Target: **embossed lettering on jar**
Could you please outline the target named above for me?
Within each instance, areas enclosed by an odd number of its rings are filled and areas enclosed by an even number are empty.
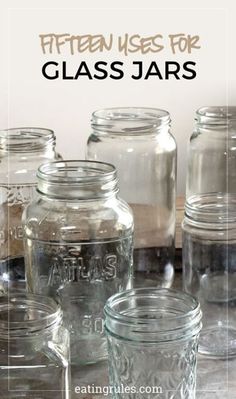
[[[0,161],[1,165],[0,176],[0,291],[6,292],[9,290],[15,291],[16,289],[20,290],[25,288],[25,278],[23,248],[23,235],[21,219],[23,211],[26,206],[35,196],[36,192],[36,170],[42,163],[61,158],[55,151],[55,136],[52,130],[37,128],[18,128],[0,131]]]
[[[111,165],[98,162],[80,161],[66,161],[46,164],[39,168],[38,175],[38,199],[27,208],[24,215],[27,280],[28,287],[31,292],[57,297],[60,301],[64,310],[65,318],[71,334],[71,354],[73,363],[85,363],[94,362],[106,356],[106,342],[103,329],[103,307],[108,297],[115,293],[130,288],[132,269],[132,255],[133,221],[132,214],[127,204],[117,196],[118,187],[115,168]]]

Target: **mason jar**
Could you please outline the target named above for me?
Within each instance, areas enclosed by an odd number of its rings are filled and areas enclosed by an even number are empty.
[[[174,137],[170,134],[170,116],[167,111],[149,108],[112,108],[93,112],[91,125],[92,131],[87,144],[87,159],[105,161],[114,164],[118,171],[121,195],[130,205],[134,214],[134,287],[153,286],[171,287],[174,275],[173,259],[174,255],[176,183],[176,145]]]
[[[71,335],[71,349],[72,363],[77,364],[94,362],[106,357],[106,344],[103,325],[103,307],[108,297],[117,292],[130,288],[132,273],[133,227],[133,219],[131,211],[127,204],[118,197],[118,184],[115,167],[106,163],[83,161],[63,161],[44,164],[38,171],[38,198],[27,207],[24,214],[25,248],[27,285],[30,292],[56,297],[60,302],[64,311],[65,319]]]
[[[70,393],[69,342],[69,334],[62,323],[62,312],[60,306],[50,298],[26,294],[18,294],[14,296],[0,296],[0,366],[1,372],[0,376],[1,392],[1,396],[5,399],[20,399],[25,398],[50,399],[54,399],[56,394],[57,399],[70,399]]]
[[[25,289],[25,278],[22,233],[22,222],[21,224],[22,213],[25,207],[35,197],[36,175],[36,171],[39,165],[50,160],[58,159],[59,155],[55,151],[55,136],[52,130],[37,128],[15,128],[17,129],[0,130],[0,162],[1,166],[0,171],[0,291],[3,292]]]
[[[236,265],[235,261],[236,257],[236,194],[206,194],[191,197],[185,207],[185,217],[182,225],[183,231],[183,275],[184,289],[199,299],[203,313],[203,329],[200,336],[199,347],[199,352],[206,355],[217,358],[226,358],[236,355]]]
[[[236,193],[236,155],[235,151],[236,143],[236,106],[215,106],[213,107],[202,107],[196,113],[195,122],[196,120],[195,128],[190,140],[188,155],[188,164],[186,190],[186,201],[190,198],[197,195],[212,193]]]
[[[199,303],[195,298],[183,292],[161,288],[138,288],[114,295],[107,302],[105,306],[105,326],[108,343],[110,387],[113,399],[129,399],[157,398],[157,397],[183,399],[195,399],[196,371],[196,358],[199,332],[201,328],[201,313]]]

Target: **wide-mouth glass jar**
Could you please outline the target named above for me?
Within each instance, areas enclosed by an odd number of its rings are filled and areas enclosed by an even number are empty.
[[[95,362],[107,356],[103,324],[103,308],[106,301],[112,294],[130,288],[132,276],[133,232],[133,217],[130,208],[118,195],[118,183],[115,166],[106,163],[72,160],[43,164],[38,171],[38,198],[28,206],[24,213],[25,253],[27,284],[29,291],[55,297],[59,300],[64,311],[64,317],[71,334],[71,350],[72,364]]]
[[[210,193],[236,193],[236,156],[235,152],[236,142],[236,106],[212,106],[210,107],[202,107],[196,113],[195,122],[195,128],[190,140],[188,155],[188,165],[186,189],[186,201],[193,196]]]
[[[62,323],[62,314],[61,307],[52,299],[36,295],[24,294],[18,294],[14,296],[0,296],[0,369],[1,395],[6,399],[14,399],[30,397],[49,399],[57,398],[64,399],[69,399],[70,395],[69,341],[69,334]]]
[[[225,358],[236,355],[236,309],[235,305],[236,297],[236,270],[235,266],[236,252],[236,194],[223,194],[219,193],[194,196],[188,199],[185,208],[185,217],[182,224],[183,232],[183,278],[185,290],[198,298],[201,304],[203,315],[203,329],[200,336],[199,347],[199,351],[203,354],[213,357],[220,358]]]
[[[109,298],[105,306],[105,326],[108,340],[110,384],[113,391],[112,398],[119,399],[127,397],[134,398],[149,397],[162,397],[174,397],[180,399],[193,399],[195,395],[196,371],[196,359],[198,338],[201,327],[201,312],[199,302],[189,294],[168,289],[140,288],[117,294]]]
[[[0,161],[1,165],[0,172],[0,291],[6,292],[25,289],[25,276],[23,250],[23,235],[21,219],[24,208],[33,199],[36,194],[36,172],[40,164],[60,158],[55,149],[56,140],[54,132],[48,129],[27,127],[4,130],[0,130]]]
[[[170,116],[167,111],[153,108],[123,107],[119,108],[111,108],[95,111],[92,115],[91,127],[92,131],[87,144],[87,159],[109,162],[117,167],[121,195],[132,208],[134,215],[134,287],[147,286],[160,286],[171,287],[174,275],[173,261],[174,253],[175,221],[176,179],[176,145],[174,137],[170,134]]]

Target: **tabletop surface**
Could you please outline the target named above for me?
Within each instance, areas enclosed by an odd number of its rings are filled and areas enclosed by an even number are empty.
[[[204,356],[198,355],[197,378],[197,388],[196,399],[236,399],[236,358],[225,360],[208,359]],[[107,362],[103,361],[93,365],[76,367],[72,367],[72,399],[90,399],[94,398],[98,399],[106,397],[102,394],[95,394],[89,393],[83,394],[76,393],[76,387],[91,386],[101,387],[108,386],[108,371]],[[182,285],[181,272],[177,272],[174,284],[174,288],[181,289]]]

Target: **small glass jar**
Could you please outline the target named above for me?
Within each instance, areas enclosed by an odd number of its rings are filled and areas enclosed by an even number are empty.
[[[131,283],[132,269],[133,235],[133,219],[131,211],[127,204],[117,196],[118,185],[115,167],[106,163],[83,161],[64,161],[45,164],[38,169],[38,198],[28,206],[24,214],[24,220],[27,286],[30,292],[51,296],[58,298],[64,311],[65,319],[71,334],[71,355],[73,364],[89,363],[94,362],[106,357],[106,342],[103,326],[103,308],[106,301],[112,294],[129,288]]]
[[[195,128],[190,140],[188,155],[188,165],[186,189],[186,201],[193,196],[210,193],[236,193],[236,154],[235,150],[236,146],[236,106],[230,106],[228,107],[224,106],[218,107],[204,107],[199,109],[196,113],[196,123]]]
[[[146,397],[152,398],[156,397],[186,399],[195,399],[196,359],[198,338],[201,327],[201,313],[198,301],[186,293],[167,289],[141,288],[114,295],[107,302],[105,308],[105,325],[108,342],[110,386],[113,391],[111,397],[122,399],[129,398],[138,399]]]
[[[203,313],[203,329],[200,336],[199,347],[199,352],[206,355],[217,358],[224,358],[236,355],[236,265],[235,261],[236,257],[236,194],[206,194],[189,198],[185,208],[185,217],[182,224],[183,234],[183,275],[184,289],[199,299]]]
[[[69,334],[62,324],[62,312],[60,306],[52,299],[39,296],[24,294],[19,294],[15,296],[0,296],[0,366],[1,372],[0,377],[1,391],[1,395],[4,399],[33,398],[54,399],[56,394],[57,399],[70,399],[70,393],[69,342]]]
[[[9,290],[15,291],[17,289],[21,290],[25,289],[25,276],[24,265],[22,231],[22,222],[21,224],[22,213],[26,205],[32,200],[35,195],[36,179],[36,171],[40,164],[50,160],[58,159],[59,155],[55,151],[55,136],[52,130],[37,128],[18,128],[0,131],[0,161],[1,165],[0,172],[0,291],[6,292]]]
[[[113,163],[117,169],[120,185],[121,196],[128,202],[134,212],[134,287],[151,286],[158,286],[171,287],[174,275],[173,259],[174,255],[175,220],[176,181],[176,145],[174,137],[170,134],[170,117],[168,112],[159,109],[139,108],[111,108],[94,112],[92,116],[92,133],[88,139],[87,152],[87,159],[96,160]]]

